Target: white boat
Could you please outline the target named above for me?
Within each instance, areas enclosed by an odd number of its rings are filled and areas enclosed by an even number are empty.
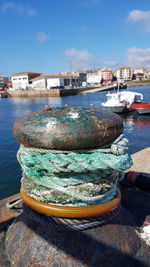
[[[102,103],[101,105],[104,107],[108,108],[111,111],[115,113],[122,113],[126,107],[126,106],[125,102],[120,100],[120,94],[118,93],[108,93],[107,95],[106,93],[107,101]]]
[[[143,94],[131,91],[120,91],[122,92],[117,92],[117,94],[120,94],[120,99],[121,101],[125,101],[126,103],[130,105],[134,103],[141,103],[143,100]]]
[[[108,93],[106,94],[107,100],[107,101],[102,103],[102,107],[103,106],[107,108],[111,111],[117,113],[121,113],[126,112],[132,109],[132,104],[135,103],[141,103],[143,99],[143,95],[139,93],[135,92],[125,91],[119,92],[121,91],[116,91],[118,92]]]

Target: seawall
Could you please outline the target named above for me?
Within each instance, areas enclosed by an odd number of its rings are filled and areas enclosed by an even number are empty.
[[[103,86],[101,87],[94,88],[92,87],[88,88],[84,88],[66,89],[52,89],[48,90],[44,89],[40,90],[7,90],[8,97],[44,97],[59,97],[71,95],[74,95],[82,93],[88,93],[101,91],[108,90],[112,90],[113,88],[113,86]]]

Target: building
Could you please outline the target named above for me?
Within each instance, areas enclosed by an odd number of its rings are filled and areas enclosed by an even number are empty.
[[[8,78],[9,77],[1,76],[0,77],[0,88],[3,88],[7,86]]]
[[[32,82],[31,80],[36,77],[40,75],[40,73],[32,72],[20,72],[18,73],[12,74],[11,77],[12,85],[12,89],[16,90],[19,89],[31,89],[32,87]]]
[[[150,69],[148,67],[144,72],[144,80],[149,80],[150,78]]]
[[[79,86],[86,86],[87,76],[88,75],[84,72],[80,72],[79,75]]]
[[[117,80],[121,82],[124,81],[132,80],[133,74],[134,72],[132,68],[125,66],[120,67],[117,71],[116,69],[116,74]]]
[[[86,79],[87,85],[92,86],[100,86],[101,84],[101,78],[102,80],[101,75],[101,69],[92,69],[94,70],[90,70],[86,71]]]
[[[140,80],[138,81],[143,80],[149,80],[150,78],[150,68],[146,67],[141,67],[134,70],[134,79],[136,80]]]
[[[64,74],[59,74],[53,75],[49,74],[45,75],[47,74],[43,75],[40,75],[32,79],[32,88],[35,89],[53,89],[60,88],[69,87],[73,88],[78,86],[78,81],[79,75],[75,74],[77,75],[72,74],[68,75]]]
[[[144,74],[144,73],[146,69],[147,68],[141,67],[139,68],[134,69],[134,74],[135,74],[139,73]]]
[[[133,75],[133,79],[137,81],[140,81],[144,79],[144,73],[136,72],[138,73],[134,73]]]
[[[7,88],[10,89],[12,89],[12,81],[10,80],[8,80],[7,84]]]
[[[144,76],[144,68],[136,68],[138,69],[134,69],[133,79],[139,81],[143,80]]]
[[[107,69],[105,68],[101,70],[101,79],[102,83],[108,84],[112,82],[113,78],[113,73],[111,69]]]

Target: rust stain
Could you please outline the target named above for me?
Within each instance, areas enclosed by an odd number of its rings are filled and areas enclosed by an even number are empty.
[[[40,264],[38,260],[36,259],[38,258],[33,257],[29,259],[29,262],[28,267],[46,267],[46,265]]]

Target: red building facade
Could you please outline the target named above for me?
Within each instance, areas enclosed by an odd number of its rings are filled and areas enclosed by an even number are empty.
[[[101,77],[102,81],[106,83],[111,82],[113,78],[113,74],[111,70],[105,69],[106,70],[102,70],[101,73]]]

